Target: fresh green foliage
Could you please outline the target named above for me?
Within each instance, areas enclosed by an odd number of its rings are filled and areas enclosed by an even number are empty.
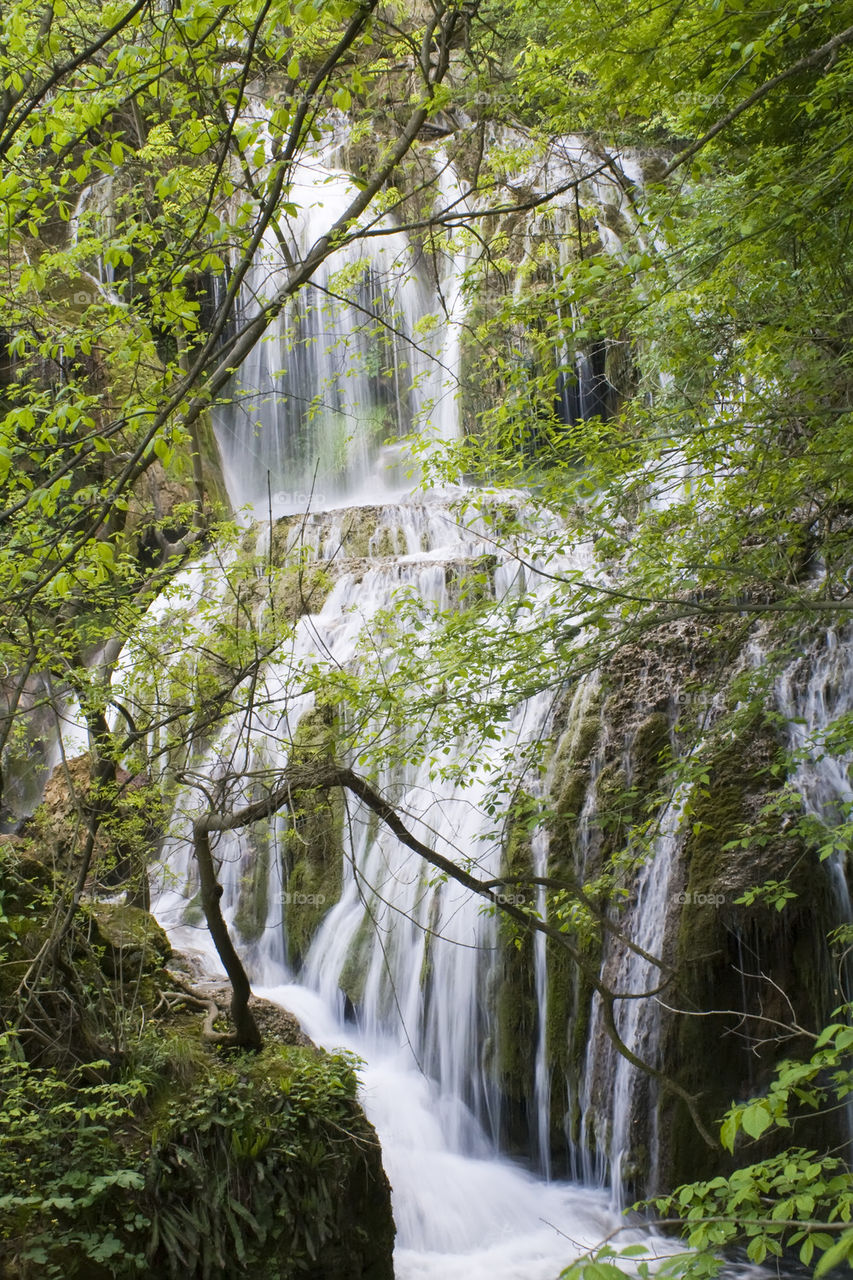
[[[5,1136],[0,1164],[0,1251],[24,1276],[127,1277],[143,1275],[222,1277],[250,1274],[262,1265],[265,1275],[290,1278],[316,1259],[337,1229],[339,1209],[335,1188],[348,1177],[358,1160],[357,1140],[339,1141],[358,1122],[352,1062],[308,1049],[269,1048],[259,1055],[222,1062],[198,1049],[189,1071],[176,1078],[181,1036],[154,1034],[139,1041],[132,1065],[116,1081],[90,1082],[109,1071],[109,1062],[86,1063],[71,1078],[29,1067],[12,1037],[3,1036],[0,1064],[0,1118]]]
[[[730,1174],[682,1187],[639,1208],[653,1209],[663,1227],[678,1227],[688,1249],[681,1251],[665,1242],[621,1249],[615,1244],[596,1252],[594,1260],[583,1259],[563,1273],[567,1280],[605,1280],[638,1267],[640,1275],[699,1277],[716,1275],[724,1265],[725,1251],[739,1245],[752,1263],[794,1255],[819,1278],[853,1258],[853,1176],[841,1155],[792,1147],[777,1157],[741,1164]],[[803,1110],[833,1110],[839,1115],[839,1134],[843,1134],[844,1114],[853,1089],[851,1008],[837,1009],[836,1016],[845,1020],[829,1024],[814,1041],[814,1052],[806,1062],[782,1061],[766,1094],[733,1107],[724,1119],[719,1135],[724,1148],[748,1161],[749,1146],[774,1126],[791,1128]]]
[[[520,700],[579,680],[688,619],[714,633],[712,648],[730,658],[760,621],[768,662],[763,687],[732,684],[716,722],[709,707],[719,687],[696,677],[696,712],[680,712],[643,788],[613,779],[598,833],[606,856],[587,883],[554,889],[549,905],[562,930],[594,948],[651,845],[665,792],[681,789],[693,839],[708,838],[719,781],[713,753],[768,702],[772,674],[791,658],[788,627],[812,637],[816,618],[836,626],[849,617],[853,274],[849,1],[578,4],[449,3],[411,12],[400,5],[236,0],[232,3],[29,5],[13,0],[0,16],[0,328],[8,340],[0,409],[0,658],[5,679],[0,748],[26,749],[16,727],[22,708],[75,695],[93,738],[93,778],[80,802],[72,851],[84,888],[100,832],[145,847],[144,815],[122,814],[121,762],[158,774],[169,796],[234,710],[275,711],[280,689],[264,686],[265,663],[286,653],[297,617],[329,584],[297,558],[284,575],[247,547],[228,547],[211,470],[209,416],[232,372],[336,243],[362,235],[361,214],[396,216],[425,250],[467,252],[462,404],[467,436],[428,464],[426,474],[528,489],[519,501],[473,492],[458,511],[517,562],[516,588],[498,599],[490,556],[448,584],[453,607],[433,610],[407,592],[376,623],[357,673],[318,661],[291,663],[285,701],[309,694],[336,717],[336,749],[368,773],[428,758],[436,782],[486,778],[486,810],[498,823],[517,799],[522,779],[545,773],[545,743],[514,759],[492,748]],[[249,1265],[255,1242],[287,1228],[272,1213],[270,1151],[290,1149],[293,1087],[311,1117],[311,1081],[278,1089],[253,1079],[251,1066],[218,1067],[188,1102],[156,1098],[156,1076],[81,1083],[19,1059],[20,1038],[5,1039],[10,1132],[41,1161],[42,1182],[9,1183],[12,1246],[39,1268],[152,1265],[179,1270]],[[665,1211],[690,1219],[696,1274],[716,1267],[706,1248],[746,1241],[752,1258],[799,1245],[804,1263],[826,1269],[847,1257],[847,1183],[832,1154],[792,1152],[681,1193]],[[358,195],[345,215],[248,319],[234,306],[258,243],[295,241],[294,165],[340,111],[350,114]],[[44,902],[4,903],[3,942],[25,973],[21,1034],[64,963],[72,968],[75,1001],[104,1033],[98,955],[76,933],[74,888],[66,883],[50,918],[42,986],[15,950]],[[726,1146],[787,1126],[791,1099],[806,1108],[841,1105],[845,1025],[816,1046],[822,1063],[786,1066],[766,1094],[735,1106],[723,1126]],[[778,826],[801,837],[817,862],[849,847],[850,814],[821,826],[800,811],[783,779],[797,761],[780,753],[768,768],[779,785],[758,814],[737,815],[727,853],[774,850]],[[449,143],[459,169],[501,213],[434,223],[432,160],[411,154],[421,126],[444,131],[455,105],[475,112],[484,129]],[[557,201],[551,163],[565,133],[588,134],[593,170],[612,179],[619,206],[602,213],[591,172]],[[603,349],[611,415],[561,420],[555,390]],[[195,545],[221,535],[199,575],[209,590],[145,617]],[[792,867],[778,865],[740,901],[787,910]],[[206,1163],[218,1195],[185,1215],[157,1200],[161,1184],[198,1198]],[[254,1087],[277,1119],[268,1143],[247,1117]],[[144,1167],[138,1116],[150,1104],[162,1126]],[[224,747],[221,806],[241,798],[245,787]],[[850,723],[835,722],[817,748],[842,756],[850,749]],[[92,1132],[62,1127],[72,1099],[86,1094]],[[260,1210],[248,1209],[246,1165],[263,1172]],[[366,363],[374,378],[389,372],[377,329]],[[124,1055],[133,1000],[110,1013]],[[123,645],[141,676],[112,681]],[[320,1238],[294,1240],[294,1258],[311,1258]],[[768,1196],[800,1225],[764,1214]],[[73,1045],[79,1069],[103,1060]],[[344,294],[359,285],[356,271],[335,282]],[[523,822],[555,817],[547,800]],[[583,1265],[599,1280],[608,1255]],[[319,1224],[330,1206],[308,1199]]]

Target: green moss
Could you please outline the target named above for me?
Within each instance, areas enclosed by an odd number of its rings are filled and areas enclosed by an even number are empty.
[[[0,1164],[0,1193],[24,1197],[5,1237],[6,1255],[14,1266],[23,1250],[37,1247],[51,1274],[58,1267],[73,1280],[128,1280],[140,1274],[203,1280],[228,1280],[237,1275],[259,1274],[270,1280],[392,1280],[393,1221],[376,1135],[356,1104],[353,1065],[343,1057],[271,1042],[258,1054],[221,1057],[195,1039],[174,1031],[143,1034],[121,1079],[93,1091],[84,1083],[50,1079],[17,1063],[4,1067],[4,1152]],[[121,1142],[103,1140],[104,1131],[122,1129]],[[93,1205],[89,1183],[101,1178],[102,1187]],[[68,1126],[66,1114],[79,1114],[81,1123]]]
[[[301,567],[287,566],[276,569],[273,576],[272,601],[278,621],[294,623],[303,615],[320,613],[334,585],[334,574],[315,562]]]
[[[341,555],[353,558],[368,558],[371,554],[371,544],[377,529],[378,521],[378,509],[374,507],[351,508],[347,513],[345,525],[342,536]]]
[[[440,894],[434,894],[431,900],[428,925],[424,938],[424,945],[420,975],[420,987],[428,998],[431,992],[431,983],[433,968],[433,952],[435,941],[439,934],[441,910],[441,903]],[[426,889],[427,867],[423,868],[422,879]]]
[[[761,1011],[765,1017],[817,1030],[832,1006],[827,976],[830,970],[823,940],[833,920],[832,891],[827,872],[799,836],[782,829],[776,817],[763,814],[763,806],[785,781],[778,769],[782,756],[773,728],[758,714],[729,737],[709,742],[706,763],[708,783],[696,790],[683,852],[687,870],[676,944],[674,1004],[687,1009]],[[722,1014],[699,1018],[677,1017],[667,1023],[661,1047],[663,1066],[688,1091],[701,1096],[701,1112],[711,1126],[733,1101],[758,1093],[767,1083],[777,1060],[777,1044],[767,1036],[766,1024],[748,1017],[732,1032],[737,1018]],[[662,1164],[672,1185],[727,1169],[724,1156],[714,1164],[696,1141],[696,1131],[684,1104],[667,1093],[659,1101]],[[788,878],[797,897],[780,913],[770,905],[738,903],[745,891],[768,880]],[[784,1129],[764,1138],[756,1159],[772,1153],[784,1138]],[[797,1142],[818,1146],[821,1140],[800,1123]],[[785,1052],[794,1057],[808,1045],[790,1039]],[[725,847],[745,834],[749,833],[746,846]]]
[[[2,876],[2,913],[10,913],[28,911],[37,907],[54,888],[55,876],[49,862],[37,856],[38,846],[36,842],[9,835],[0,835],[0,872]],[[44,850],[48,856],[51,850]]]
[[[445,571],[445,585],[451,600],[458,610],[471,609],[494,598],[494,577],[498,559],[496,555],[488,554],[467,562],[448,564]]]
[[[394,557],[405,552],[405,547],[400,545],[402,540],[399,536],[398,531],[388,527],[377,530],[372,543],[373,549],[372,553],[373,557]]]
[[[171,946],[163,929],[149,912],[137,907],[115,903],[95,903],[87,906],[84,910],[90,925],[90,940],[92,945],[103,950],[102,964],[106,972],[117,977],[133,972],[160,969],[172,954]]]
[[[356,1008],[363,1002],[365,986],[370,965],[374,932],[374,926],[369,916],[365,913],[353,939],[341,970],[339,981],[340,988]]]
[[[663,712],[653,712],[636,729],[630,749],[632,776],[632,787],[644,798],[650,797],[673,762],[670,737],[671,729],[669,716]]]
[[[496,1024],[495,1049],[495,1069],[503,1100],[504,1140],[510,1149],[524,1150],[529,1138],[531,1120],[530,1103],[534,1093],[533,1077],[538,1023],[538,1011],[535,987],[533,935],[531,931],[521,928],[510,918],[499,915],[495,1010]],[[530,830],[525,818],[528,798],[523,796],[515,814],[510,816],[504,845],[503,874],[508,877],[533,875],[533,865]],[[517,905],[533,906],[536,894],[528,885],[509,883],[505,891]]]
[[[191,927],[196,927],[200,925],[204,922],[204,912],[201,900],[201,894],[199,889],[189,900],[183,910],[181,917],[181,923]]]
[[[343,827],[345,808],[339,790],[294,793],[283,844],[284,864],[284,917],[287,952],[291,964],[298,965],[304,957],[323,917],[340,898],[343,880]],[[292,745],[291,761],[303,765],[335,757],[336,719],[331,708],[319,707],[299,721]]]
[[[285,857],[288,870],[284,895],[284,914],[288,955],[292,964],[297,965],[306,954],[315,933],[326,913],[340,898],[342,887],[343,861],[343,830],[344,808],[342,799],[337,795],[319,797],[313,793],[302,807],[298,796],[294,798],[298,809],[285,837]]]
[[[0,1001],[12,1001],[18,988],[31,966],[31,959],[18,959],[14,960],[3,960],[0,964]],[[0,935],[0,954],[6,951],[7,938]]]
[[[203,413],[198,420],[196,429],[206,494],[215,510],[229,511],[230,507],[222,469],[222,463],[214,431],[210,413]]]
[[[80,1280],[129,1280],[140,1275],[218,1280],[251,1273],[277,1280],[392,1280],[393,1220],[376,1136],[355,1100],[356,1082],[351,1062],[324,1053],[305,1041],[291,1017],[260,1000],[254,1006],[266,1047],[252,1056],[221,1051],[201,1039],[203,1013],[161,967],[171,953],[165,934],[150,914],[126,905],[98,902],[82,906],[28,1010],[28,1022],[21,1023],[16,990],[52,924],[64,910],[70,883],[26,858],[22,841],[0,841],[0,878],[6,907],[14,901],[17,910],[0,912],[0,1021],[12,1032],[11,1052],[0,1056],[0,1195],[15,1205],[4,1221],[4,1255],[9,1274],[24,1274],[23,1254],[35,1249],[45,1272]]]
[[[554,878],[572,877],[578,868],[577,825],[592,777],[592,763],[594,752],[602,731],[601,713],[598,699],[594,697],[584,705],[582,714],[572,716],[573,701],[579,695],[576,689],[564,696],[562,708],[557,712],[557,724],[565,725],[559,738],[551,767],[552,775],[551,791],[554,808],[550,823],[550,836],[548,874]]]
[[[582,717],[567,730],[561,737],[555,757],[555,772],[558,777],[564,771],[574,766],[581,767],[588,764],[594,748],[600,736],[602,727],[600,708],[594,702]]]
[[[272,825],[268,820],[254,825],[246,834],[247,852],[243,860],[238,901],[233,924],[246,942],[256,942],[262,935],[266,926],[269,910],[269,885],[272,856]]]

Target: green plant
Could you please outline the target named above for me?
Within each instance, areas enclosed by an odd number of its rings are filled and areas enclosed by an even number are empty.
[[[194,1040],[179,1054],[179,1034],[163,1040],[160,1033],[142,1038],[130,1067],[115,1079],[93,1084],[86,1078],[109,1072],[108,1062],[87,1063],[73,1076],[29,1067],[12,1035],[0,1039],[0,1123],[5,1134],[0,1159],[0,1253],[25,1277],[129,1277],[151,1274],[226,1279],[258,1272],[288,1280],[319,1260],[325,1246],[340,1233],[340,1192],[372,1143],[355,1101],[354,1061],[309,1049],[268,1047],[261,1054],[218,1059]]]
[[[835,1011],[835,1019],[813,1039],[813,1050],[808,1060],[781,1062],[766,1092],[730,1108],[720,1127],[720,1143],[740,1161],[732,1173],[678,1187],[672,1194],[636,1204],[633,1209],[652,1214],[655,1224],[680,1234],[686,1249],[665,1242],[619,1248],[616,1242],[594,1250],[564,1271],[564,1280],[611,1280],[623,1271],[649,1278],[650,1274],[698,1279],[719,1274],[733,1249],[743,1249],[751,1262],[760,1264],[769,1258],[795,1257],[819,1279],[836,1267],[853,1262],[853,1174],[844,1158],[846,1115],[853,1089],[853,1006],[846,1005]],[[819,1152],[794,1145],[772,1158],[749,1163],[749,1146],[773,1128],[794,1131],[804,1112],[831,1114],[837,1118],[838,1150]]]

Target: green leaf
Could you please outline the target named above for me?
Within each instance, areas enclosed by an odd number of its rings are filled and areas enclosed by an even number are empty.
[[[823,1276],[837,1266],[843,1261],[853,1256],[853,1231],[847,1231],[823,1254],[815,1269],[814,1274],[815,1280],[819,1280]]]
[[[767,1254],[767,1242],[763,1236],[758,1236],[751,1240],[747,1248],[747,1254],[750,1260],[758,1264],[763,1262]]]
[[[744,1130],[748,1135],[756,1139],[770,1127],[772,1120],[767,1104],[762,1101],[752,1104],[744,1109],[741,1116],[741,1123]]]
[[[727,1115],[721,1127],[720,1134],[720,1140],[723,1147],[733,1153],[737,1133],[739,1128],[738,1122],[737,1113],[733,1111]]]

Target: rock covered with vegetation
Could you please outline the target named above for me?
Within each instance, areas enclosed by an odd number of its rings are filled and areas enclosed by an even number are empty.
[[[69,891],[69,875],[55,864],[50,847],[28,838],[0,839],[3,891],[0,925],[0,1116],[4,1137],[0,1159],[0,1257],[3,1276],[27,1278],[65,1276],[94,1280],[153,1275],[227,1280],[240,1275],[390,1280],[394,1230],[378,1141],[356,1098],[356,1064],[344,1056],[326,1054],[306,1040],[289,1014],[255,1002],[265,1044],[260,1053],[226,1052],[215,1045],[224,993],[191,984],[157,922],[139,907],[88,900],[55,946]]]

